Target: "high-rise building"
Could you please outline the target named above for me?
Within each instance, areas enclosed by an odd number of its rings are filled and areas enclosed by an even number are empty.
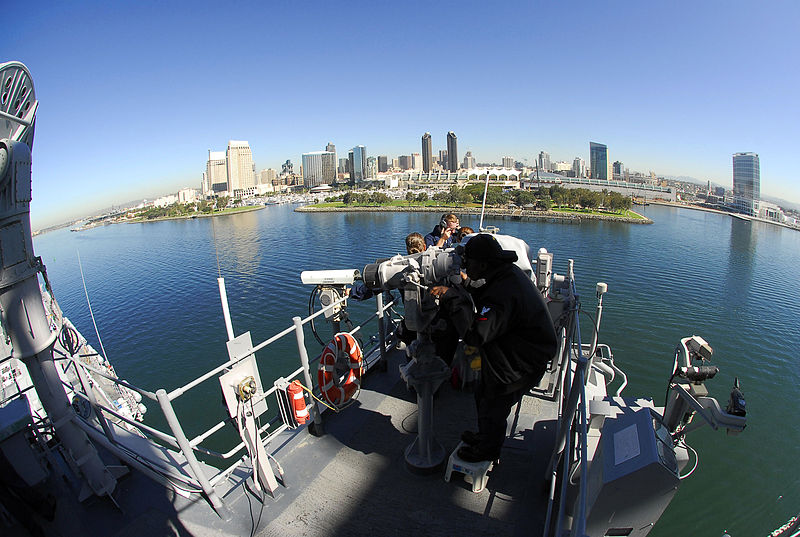
[[[476,167],[476,163],[475,158],[472,154],[471,151],[467,151],[464,158],[463,164],[463,168],[466,169],[472,169]]]
[[[256,184],[255,165],[253,161],[250,147],[248,141],[242,141],[230,140],[227,149],[228,191],[233,192],[240,190],[254,187]]]
[[[513,168],[514,166],[514,158],[509,156],[504,156],[506,157],[502,157],[502,167],[505,168]]]
[[[303,185],[307,188],[312,188],[321,184],[331,184],[335,181],[336,175],[336,160],[335,153],[326,151],[316,151],[302,154]]]
[[[430,133],[426,132],[422,137],[422,162],[423,172],[428,173],[431,171],[433,162],[432,159],[432,142]]]
[[[338,168],[338,162],[337,158],[335,145],[331,142],[328,142],[325,151],[332,153],[333,153],[334,157],[334,163],[336,163]],[[338,170],[338,169],[334,169],[334,183]],[[328,183],[331,184],[333,183]]]
[[[274,184],[277,174],[275,170],[271,168],[267,168],[269,169],[262,170],[259,175],[259,184]]]
[[[383,172],[388,172],[388,160],[387,156],[383,155],[384,156],[378,156],[378,172],[384,173]]]
[[[540,171],[548,172],[551,171],[550,154],[544,151],[540,151],[538,158],[538,166]]]
[[[735,210],[744,214],[752,216],[758,216],[759,212],[760,190],[760,163],[758,154],[749,152],[737,153],[733,155],[733,206]]]
[[[365,146],[359,145],[350,150],[348,154],[351,182],[356,185],[362,182],[366,179],[366,170],[367,166],[366,157],[366,151]]]
[[[449,131],[447,134],[447,169],[451,172],[458,172],[457,142],[457,137],[453,131]]]
[[[415,171],[423,171],[422,158],[420,153],[411,153],[411,168]]]
[[[403,170],[408,170],[412,168],[412,157],[408,155],[400,155],[398,158],[399,163],[399,167]]]
[[[608,154],[606,145],[593,142],[590,142],[590,178],[602,180],[608,180]]]
[[[614,161],[612,165],[612,176],[614,180],[622,180],[624,173],[624,168],[623,164],[619,161]]]
[[[585,176],[586,172],[586,167],[585,162],[581,157],[576,157],[573,161],[572,170],[575,177],[580,178]]]
[[[209,150],[209,155],[207,163],[206,176],[206,182],[209,189],[213,192],[224,192],[228,190],[228,177],[226,153],[221,151],[217,152]]]
[[[367,157],[366,177],[370,180],[376,180],[377,178],[378,167],[377,166],[377,159],[374,157]]]
[[[439,165],[443,168],[447,168],[448,164],[448,157],[447,150],[439,150],[439,157],[438,161]]]

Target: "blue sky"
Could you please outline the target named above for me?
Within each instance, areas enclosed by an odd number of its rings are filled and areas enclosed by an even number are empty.
[[[470,149],[479,161],[498,161],[504,154],[530,161],[543,149],[555,160],[588,159],[589,140],[607,144],[610,156],[632,170],[675,176],[684,175],[731,186],[733,152],[752,151],[760,155],[762,193],[800,203],[796,150],[800,132],[797,22],[800,4],[793,2],[418,2],[32,2],[0,36],[0,61],[22,60],[32,73],[39,105],[34,148],[32,222],[35,229],[129,200],[165,194],[185,186],[198,187],[209,149],[223,151],[229,139],[249,140],[257,169],[276,168],[288,158],[299,166],[301,152],[321,150],[330,140],[341,154],[361,143],[370,155],[399,155],[419,151],[421,134],[432,132],[434,152],[444,148],[446,131],[457,132],[460,158]]]

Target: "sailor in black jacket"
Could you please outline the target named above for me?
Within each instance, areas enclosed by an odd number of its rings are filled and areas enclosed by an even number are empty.
[[[556,355],[557,340],[552,320],[542,296],[530,278],[513,263],[517,258],[516,252],[504,250],[492,234],[480,234],[471,238],[465,248],[464,261],[467,274],[472,281],[484,279],[486,284],[470,290],[472,301],[457,287],[435,287],[430,293],[440,298],[440,306],[450,314],[452,321],[465,343],[479,348],[481,352],[481,381],[476,393],[478,420],[478,433],[466,431],[461,437],[468,446],[459,450],[459,457],[468,462],[498,459],[504,440],[509,412],[525,392],[537,384],[543,375],[548,361]]]

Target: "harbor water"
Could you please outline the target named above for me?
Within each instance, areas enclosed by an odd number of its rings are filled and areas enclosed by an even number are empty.
[[[600,342],[610,344],[617,363],[629,376],[628,396],[649,396],[662,406],[677,344],[682,337],[701,334],[714,349],[713,362],[721,372],[706,385],[724,408],[736,376],[747,399],[748,427],[737,437],[705,427],[688,435],[688,442],[700,455],[696,471],[687,478],[651,535],[721,536],[725,529],[733,537],[764,536],[800,511],[800,429],[794,419],[800,398],[800,232],[762,223],[748,222],[720,214],[652,205],[639,209],[655,223],[642,225],[595,221],[576,223],[528,222],[488,219],[484,222],[527,241],[533,252],[543,246],[555,254],[555,272],[566,273],[567,260],[573,258],[584,310],[594,313],[596,282],[607,282]],[[79,260],[102,345],[120,377],[149,390],[174,389],[227,360],[225,331],[216,278],[225,278],[235,334],[250,331],[256,343],[291,325],[293,315],[306,316],[311,287],[300,284],[301,270],[363,268],[364,264],[404,251],[404,237],[413,230],[426,234],[437,221],[434,213],[295,213],[292,206],[280,205],[253,212],[210,218],[105,226],[81,232],[55,231],[34,238],[35,253],[42,257],[60,307],[95,348],[100,349],[85,296]],[[199,397],[185,401],[178,410],[183,420],[193,421],[187,433],[196,434],[224,417],[218,386],[206,388],[214,403]],[[290,339],[258,354],[262,379],[269,381],[298,367]],[[460,221],[477,229],[478,218]],[[312,338],[307,345],[310,352],[320,349]]]

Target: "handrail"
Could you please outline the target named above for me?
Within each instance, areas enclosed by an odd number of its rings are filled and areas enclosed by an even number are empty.
[[[318,360],[318,355],[311,361],[306,353],[303,330],[306,324],[345,301],[347,296],[302,319],[298,317],[293,318],[293,325],[250,349],[242,356],[237,356],[216,367],[185,385],[169,392],[162,388],[152,392],[132,385],[113,376],[99,367],[81,361],[77,355],[63,357],[76,367],[78,377],[83,386],[75,386],[63,381],[65,387],[92,404],[101,420],[104,414],[136,427],[145,434],[180,452],[187,461],[189,475],[202,490],[217,512],[224,512],[226,507],[213,488],[225,479],[240,463],[241,457],[236,458],[233,463],[207,477],[195,453],[201,454],[227,461],[245,448],[245,442],[240,442],[225,454],[202,447],[202,442],[223,429],[227,423],[227,419],[218,422],[191,439],[186,436],[173,406],[173,401],[188,391],[280,339],[294,332],[296,336],[301,365],[284,378],[294,379],[303,373],[305,382],[310,389],[314,389],[309,363]],[[84,372],[102,377],[117,385],[129,389],[157,402],[172,434],[138,422],[122,414],[76,389],[81,387],[85,392],[89,384]],[[387,315],[391,318],[390,309],[397,304],[397,298],[384,305],[381,295],[377,295],[377,309],[369,317],[351,331],[354,333],[362,329],[368,323],[377,318],[379,322],[384,322]],[[274,427],[262,441],[267,444],[277,435],[287,430],[288,426],[276,415],[259,428],[259,436]],[[278,388],[274,384],[258,395],[263,399],[275,394]],[[386,352],[386,330],[379,329],[381,352]],[[97,433],[105,436],[112,446],[117,441],[109,433],[109,427]],[[320,421],[321,411],[314,412],[316,406],[311,404],[312,413]],[[375,346],[371,346],[370,352],[375,352]]]

